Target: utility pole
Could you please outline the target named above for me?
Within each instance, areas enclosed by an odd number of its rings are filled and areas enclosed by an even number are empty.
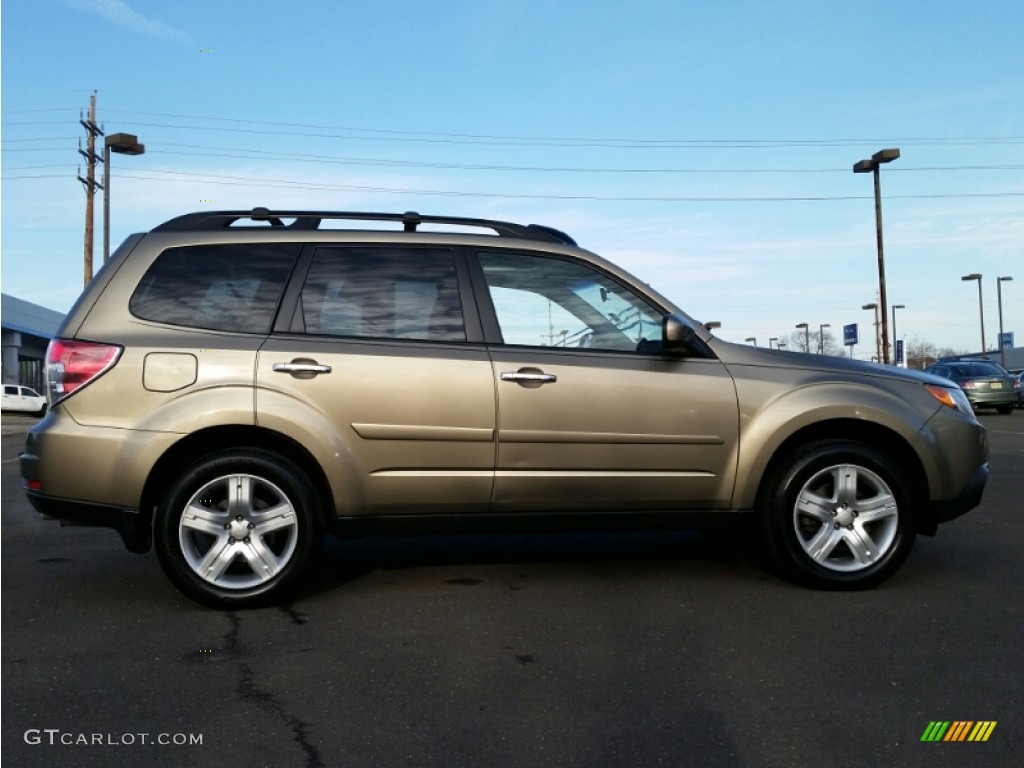
[[[95,91],[90,97],[89,119],[80,118],[80,124],[85,128],[87,135],[87,147],[84,151],[79,144],[79,154],[86,158],[87,166],[86,179],[82,177],[79,169],[78,180],[85,186],[86,200],[84,255],[84,285],[87,287],[93,276],[93,240],[94,194],[97,189],[102,189],[103,185],[97,182],[95,178],[95,167],[97,162],[102,162],[102,158],[97,155],[95,151],[96,136],[102,136],[103,132],[96,123],[96,96]]]

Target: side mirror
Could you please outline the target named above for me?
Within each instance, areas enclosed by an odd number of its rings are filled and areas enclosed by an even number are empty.
[[[694,350],[698,338],[693,328],[680,316],[673,314],[669,314],[663,319],[662,338],[662,345],[665,352],[678,355],[691,354]]]

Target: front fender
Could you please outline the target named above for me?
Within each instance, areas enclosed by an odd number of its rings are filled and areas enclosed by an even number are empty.
[[[869,385],[853,381],[817,380],[782,390],[765,383],[737,377],[737,388],[741,405],[739,451],[737,459],[737,482],[733,502],[734,508],[754,508],[761,481],[772,461],[786,442],[804,430],[818,438],[827,437],[840,439],[856,431],[855,424],[861,423],[877,432],[884,430],[895,439],[909,443],[941,405],[929,408],[919,399],[897,391],[902,387],[916,387],[912,384],[882,388],[874,381]]]

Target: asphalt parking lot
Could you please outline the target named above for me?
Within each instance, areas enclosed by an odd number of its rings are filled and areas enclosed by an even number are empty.
[[[907,564],[893,579],[872,591],[846,594],[809,591],[777,580],[749,564],[731,546],[687,533],[401,538],[328,543],[316,579],[293,603],[273,609],[223,614],[194,605],[168,584],[153,555],[131,555],[111,530],[60,527],[35,515],[19,488],[16,457],[28,417],[4,416],[2,446],[3,759],[6,765],[89,766],[197,765],[238,766],[488,766],[738,766],[752,768],[791,766],[1018,766],[1024,746],[1024,589],[1020,502],[1024,482],[1024,411],[1010,416],[982,415],[992,443],[992,474],[982,506],[918,543]],[[921,742],[931,721],[996,721],[987,742]]]

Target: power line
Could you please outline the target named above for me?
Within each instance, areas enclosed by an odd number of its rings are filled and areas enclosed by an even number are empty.
[[[199,174],[161,169],[149,169],[149,173],[159,173],[174,176],[190,176],[188,179],[167,178],[163,176],[150,176],[136,172],[121,173],[124,178],[182,183],[199,183],[232,186],[273,186],[307,190],[336,191],[357,191],[393,194],[507,199],[572,200],[631,202],[813,202],[864,200],[872,199],[870,195],[794,196],[759,197],[755,196],[728,197],[627,196],[567,194],[501,193],[380,187],[357,185],[342,185],[279,179],[268,179],[212,174]],[[946,199],[1024,197],[1024,192],[995,192],[989,193],[903,195],[889,195],[886,199]]]
[[[171,124],[133,121],[136,126],[197,131],[337,139],[353,141],[387,141],[413,143],[497,146],[603,148],[626,149],[771,149],[855,146],[870,142],[898,142],[904,144],[930,144],[951,145],[974,144],[1024,144],[1024,137],[914,138],[890,139],[832,139],[818,140],[804,139],[776,140],[772,139],[712,140],[587,138],[583,137],[541,137],[398,131],[393,130],[247,120],[232,118],[197,117],[168,115],[177,119],[197,119],[253,125],[276,125],[287,128],[303,128],[301,131]],[[163,114],[167,113],[129,113],[128,114]]]
[[[453,139],[493,140],[520,142],[568,142],[630,144],[665,146],[685,145],[692,146],[723,145],[733,147],[738,145],[781,146],[844,146],[855,144],[897,142],[906,144],[923,143],[1024,143],[1024,136],[1000,137],[914,137],[892,138],[837,138],[816,140],[810,139],[714,139],[702,140],[617,138],[613,137],[584,137],[534,136],[445,132],[407,131],[401,130],[315,124],[213,116],[185,115],[170,113],[112,109],[108,112],[124,114],[135,114],[182,119],[237,123],[249,125],[268,125],[319,130],[352,131],[385,135]]]
[[[272,159],[292,160],[311,163],[368,166],[428,168],[451,170],[472,170],[553,173],[612,174],[732,174],[798,174],[849,173],[850,168],[732,168],[626,168],[563,166],[529,166],[431,162],[408,160],[307,154],[181,144],[164,144],[164,146],[175,146],[208,150],[210,152],[186,152],[154,149],[150,153],[183,156],[214,157],[228,157],[253,160]],[[1015,171],[1024,170],[1024,165],[965,165],[954,166],[902,167],[896,170],[903,172],[992,171],[1010,170]]]

